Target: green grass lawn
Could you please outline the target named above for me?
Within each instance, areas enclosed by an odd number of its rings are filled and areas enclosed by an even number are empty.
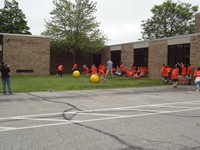
[[[106,83],[91,83],[88,76],[82,75],[78,78],[73,78],[71,74],[66,74],[62,76],[64,77],[60,77],[56,75],[46,76],[15,76],[11,77],[11,86],[14,93],[21,92],[26,92],[47,91],[51,90],[55,91],[76,90],[101,89],[121,88],[136,87],[157,86],[159,86],[164,85],[162,81],[161,80],[143,79],[137,79],[125,77],[113,77],[115,78],[108,77]]]

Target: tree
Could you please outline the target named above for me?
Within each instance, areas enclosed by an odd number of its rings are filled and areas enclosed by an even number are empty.
[[[32,34],[28,31],[31,29],[27,26],[27,21],[24,19],[26,19],[25,14],[21,11],[23,10],[19,9],[18,4],[15,0],[13,0],[10,2],[7,0],[5,0],[4,3],[4,8],[2,9],[0,9],[0,32],[5,33],[25,34]]]
[[[153,14],[153,16],[145,21],[143,19],[141,26],[142,30],[143,28],[142,37],[144,39],[153,39],[167,37],[179,35],[189,34],[194,33],[195,29],[195,20],[194,13],[198,11],[198,6],[193,6],[190,4],[181,2],[175,3],[171,0],[167,0],[160,5],[156,5],[150,10]]]
[[[76,58],[76,54],[81,51],[88,52],[94,52],[92,53],[98,52],[103,48],[107,39],[105,35],[99,30],[99,24],[100,23],[96,22],[96,17],[92,14],[97,11],[96,7],[96,3],[92,2],[88,0],[75,0],[75,2],[74,3],[69,0],[54,0],[53,3],[55,7],[50,13],[51,17],[51,21],[45,21],[46,23],[46,30],[41,34],[44,35],[51,36],[52,40],[51,45],[56,49],[60,49],[73,54],[73,62],[74,64]]]

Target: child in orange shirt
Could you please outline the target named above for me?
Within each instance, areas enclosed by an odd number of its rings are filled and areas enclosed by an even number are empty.
[[[78,70],[77,65],[77,64],[76,62],[73,66],[72,71]]]
[[[63,65],[59,65],[57,69],[58,69],[58,76],[59,74],[62,78],[63,69],[64,69]]]
[[[179,64],[178,62],[178,64],[181,68],[182,80],[182,84],[186,84],[186,68],[184,64],[183,63]]]
[[[187,78],[188,82],[187,85],[191,85],[192,72],[192,68],[190,63],[189,62],[187,69]]]
[[[167,84],[169,81],[169,77],[168,66],[166,66],[163,71],[163,75],[165,84]]]
[[[94,64],[93,66],[92,64],[90,71],[91,69],[91,74],[97,74],[97,69]]]
[[[200,67],[198,67],[197,71],[196,69],[194,73],[195,79],[196,91],[200,91]]]
[[[178,74],[179,70],[177,66],[175,66],[172,71],[172,75],[173,87],[176,88],[178,84]]]
[[[83,65],[83,70],[82,74],[86,74],[88,77],[89,73],[89,70],[87,66],[85,65]]]
[[[99,69],[100,81],[102,81],[106,82],[105,73],[103,70],[104,69],[99,68],[101,69]]]

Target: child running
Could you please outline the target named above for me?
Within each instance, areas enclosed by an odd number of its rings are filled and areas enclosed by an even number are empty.
[[[100,68],[99,71],[100,79],[101,83],[102,81],[106,82],[105,75],[105,74],[104,70]]]
[[[195,78],[196,77],[195,79],[196,91],[200,91],[200,67],[198,67],[198,68],[194,73]]]
[[[178,82],[178,76],[179,68],[176,66],[175,66],[172,71],[172,75],[173,87],[176,88],[177,88]]]

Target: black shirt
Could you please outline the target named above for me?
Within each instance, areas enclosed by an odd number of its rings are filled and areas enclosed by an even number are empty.
[[[2,66],[0,69],[1,73],[1,77],[2,79],[11,77],[9,75],[10,70],[8,66]]]

